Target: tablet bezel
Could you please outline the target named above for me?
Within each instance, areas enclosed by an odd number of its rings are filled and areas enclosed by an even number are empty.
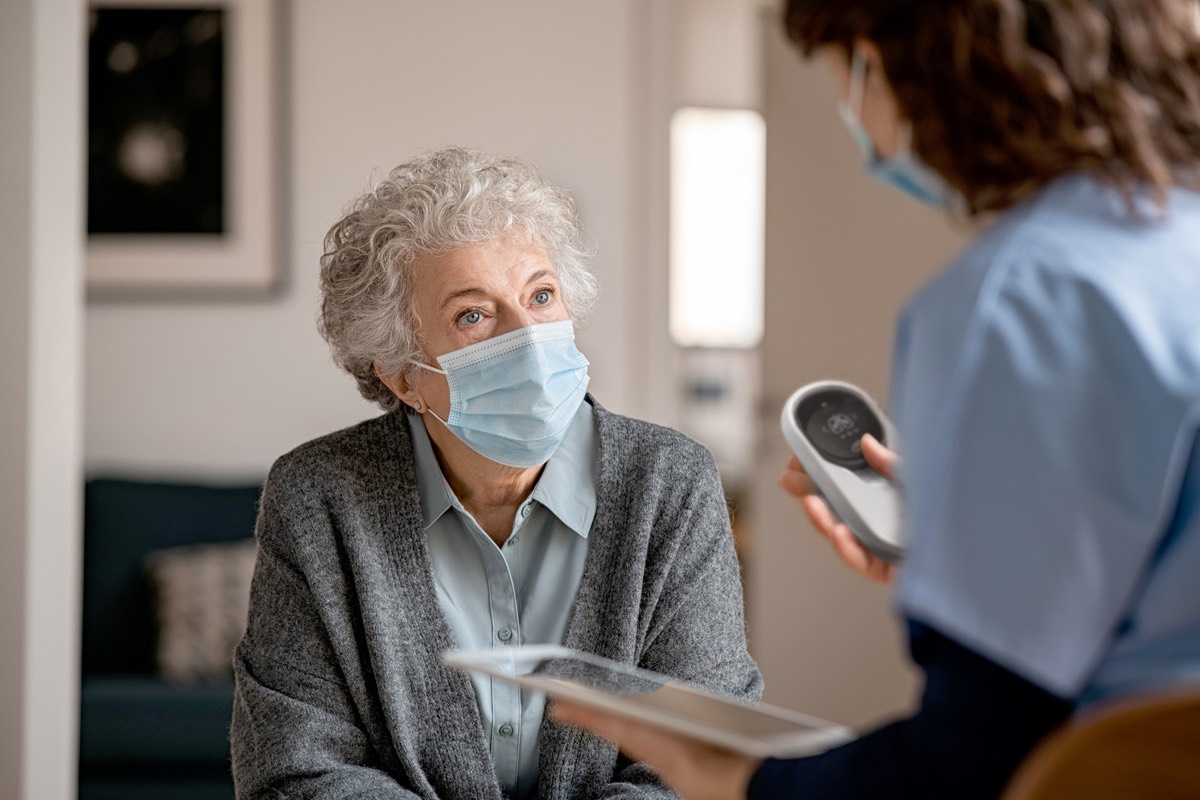
[[[847,728],[805,714],[766,704],[752,704],[717,695],[700,687],[657,673],[619,663],[607,658],[557,645],[525,645],[477,650],[449,650],[442,653],[442,661],[448,666],[464,671],[480,673],[552,697],[557,697],[675,732],[709,744],[760,758],[811,755],[850,740],[854,737]],[[756,734],[724,727],[712,722],[639,703],[636,695],[623,695],[559,677],[553,685],[544,684],[545,678],[515,671],[516,664],[531,666],[548,659],[570,659],[622,675],[665,684],[685,691],[701,702],[737,707],[797,726],[795,731],[764,734]]]

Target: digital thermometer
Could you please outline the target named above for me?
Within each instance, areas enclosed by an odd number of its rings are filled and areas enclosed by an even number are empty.
[[[900,496],[893,484],[870,467],[861,451],[862,435],[869,433],[886,446],[897,450],[897,438],[894,428],[880,407],[861,388],[839,381],[822,381],[807,385],[796,391],[783,406],[781,421],[783,434],[803,467],[834,512],[868,550],[889,563],[899,563],[904,553]]]

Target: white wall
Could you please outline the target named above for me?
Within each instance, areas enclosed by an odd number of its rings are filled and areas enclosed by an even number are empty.
[[[86,459],[87,470],[232,477],[261,475],[274,458],[302,441],[377,413],[358,397],[352,380],[335,369],[315,328],[318,294],[316,277],[322,237],[349,199],[367,187],[371,171],[382,172],[419,151],[449,144],[473,145],[529,159],[549,178],[577,194],[585,224],[598,243],[602,298],[579,341],[592,363],[592,389],[606,407],[646,415],[655,393],[643,376],[647,340],[665,333],[665,318],[647,311],[648,294],[640,290],[648,235],[645,154],[638,149],[649,123],[650,86],[642,68],[653,52],[649,6],[637,0],[539,0],[403,2],[392,0],[291,1],[284,90],[290,110],[283,127],[287,181],[284,259],[290,285],[277,299],[231,303],[170,302],[92,303],[87,312]]]
[[[83,5],[79,0],[8,0],[0,6],[0,111],[5,123],[0,141],[0,309],[0,709],[0,797],[15,800],[67,800],[74,797],[78,709],[79,529],[81,454],[82,207]]]

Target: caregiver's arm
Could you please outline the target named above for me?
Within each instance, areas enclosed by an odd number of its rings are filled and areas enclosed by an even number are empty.
[[[1070,713],[1072,704],[1047,692],[926,627],[910,625],[913,656],[927,676],[920,708],[913,716],[885,726],[824,754],[807,758],[762,762],[720,751],[647,726],[562,703],[556,703],[555,716],[614,738],[625,752],[653,765],[687,800],[761,800],[796,797],[845,800],[872,798],[996,798],[1025,755]]]
[[[926,681],[919,710],[911,717],[887,725],[844,746],[817,757],[792,760],[767,760],[753,776],[748,794],[751,799],[789,797],[803,789],[804,796],[818,798],[993,798],[998,796],[1021,761],[1040,740],[1070,714],[1073,705],[926,627],[912,622],[910,626],[910,645],[914,661],[923,669]]]

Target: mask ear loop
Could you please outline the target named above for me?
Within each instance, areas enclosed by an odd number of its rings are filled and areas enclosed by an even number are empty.
[[[865,84],[868,62],[861,49],[857,46],[852,57],[850,78],[849,95],[846,102],[847,107],[853,112],[854,119],[861,124],[862,105],[865,94]],[[899,127],[896,153],[900,156],[912,156],[912,146],[913,128],[910,120],[904,120]]]
[[[410,360],[410,363],[415,366],[440,375],[448,376],[448,371],[431,366],[415,360]],[[436,419],[444,425],[447,425],[446,421],[441,419],[431,408],[422,401],[421,406],[416,409],[418,413],[423,413],[427,410]]]
[[[431,366],[415,360],[410,360],[411,364],[434,373],[445,376],[449,375],[447,371],[436,367]]]
[[[867,60],[863,55],[860,48],[856,47],[851,60],[850,81],[847,105],[857,120],[861,120],[862,106],[865,93],[865,85],[867,66]]]

